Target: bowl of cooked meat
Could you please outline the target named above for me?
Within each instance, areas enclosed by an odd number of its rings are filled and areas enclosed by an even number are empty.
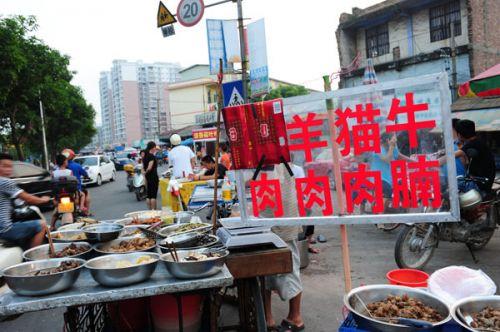
[[[85,241],[87,240],[87,236],[85,234],[82,230],[60,230],[52,232],[50,234],[54,242],[61,243],[69,243],[79,241]],[[47,238],[47,233],[46,236]]]
[[[28,250],[23,253],[23,258],[27,261],[41,260],[43,259],[62,258],[66,257],[71,258],[77,258],[88,259],[92,251],[92,247],[89,243],[85,242],[74,242],[70,243],[54,243],[55,254],[50,254],[49,244],[42,245],[32,248]]]
[[[170,274],[179,279],[191,279],[208,277],[217,274],[223,268],[226,258],[230,252],[224,248],[220,249],[204,248],[205,249],[189,250],[179,250],[161,255],[160,258],[166,266]]]
[[[76,281],[86,260],[75,258],[60,258],[58,259],[52,259],[32,261],[18,264],[4,269],[1,274],[4,278],[7,284],[12,291],[19,295],[28,296],[38,296],[50,294],[62,291],[71,287]]]
[[[469,297],[461,300],[454,304],[451,310],[452,318],[465,329],[469,331],[500,331],[500,295],[493,295],[491,296],[481,296]]]
[[[123,238],[107,242],[94,245],[94,250],[101,254],[124,254],[136,252],[145,252],[153,250],[156,246],[156,240],[149,238]]]
[[[344,301],[345,306],[351,311],[356,322],[360,329],[365,329],[369,331],[384,332],[411,331],[441,331],[441,326],[451,319],[450,311],[446,303],[435,296],[423,290],[403,286],[389,285],[372,285],[359,287],[354,289],[345,296]]]

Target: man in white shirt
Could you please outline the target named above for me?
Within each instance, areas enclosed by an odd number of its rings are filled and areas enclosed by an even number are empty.
[[[173,168],[173,177],[178,178],[187,178],[191,174],[193,174],[193,170],[195,163],[195,155],[189,147],[180,145],[181,141],[181,137],[177,134],[171,135],[170,141],[173,147],[169,152],[168,157],[170,166],[174,167]]]

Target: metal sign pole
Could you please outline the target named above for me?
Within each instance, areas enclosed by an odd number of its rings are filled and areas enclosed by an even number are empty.
[[[45,166],[46,170],[49,171],[49,162],[47,145],[45,127],[44,114],[42,100],[41,102],[41,97],[40,95],[39,102],[40,114],[41,118],[42,134],[43,146],[44,150]]]

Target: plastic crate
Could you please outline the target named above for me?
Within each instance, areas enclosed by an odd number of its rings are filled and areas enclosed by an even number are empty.
[[[349,314],[347,318],[344,321],[339,328],[338,332],[369,332],[371,331],[363,330],[358,328],[352,314]],[[446,324],[442,327],[442,332],[460,332],[465,331],[465,330],[461,328],[461,326],[452,321],[451,321]]]

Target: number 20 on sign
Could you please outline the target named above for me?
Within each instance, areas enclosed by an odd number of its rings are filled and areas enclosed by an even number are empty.
[[[177,18],[180,24],[187,27],[191,27],[197,24],[203,17],[204,11],[205,6],[203,0],[182,0],[179,4],[177,10]]]

